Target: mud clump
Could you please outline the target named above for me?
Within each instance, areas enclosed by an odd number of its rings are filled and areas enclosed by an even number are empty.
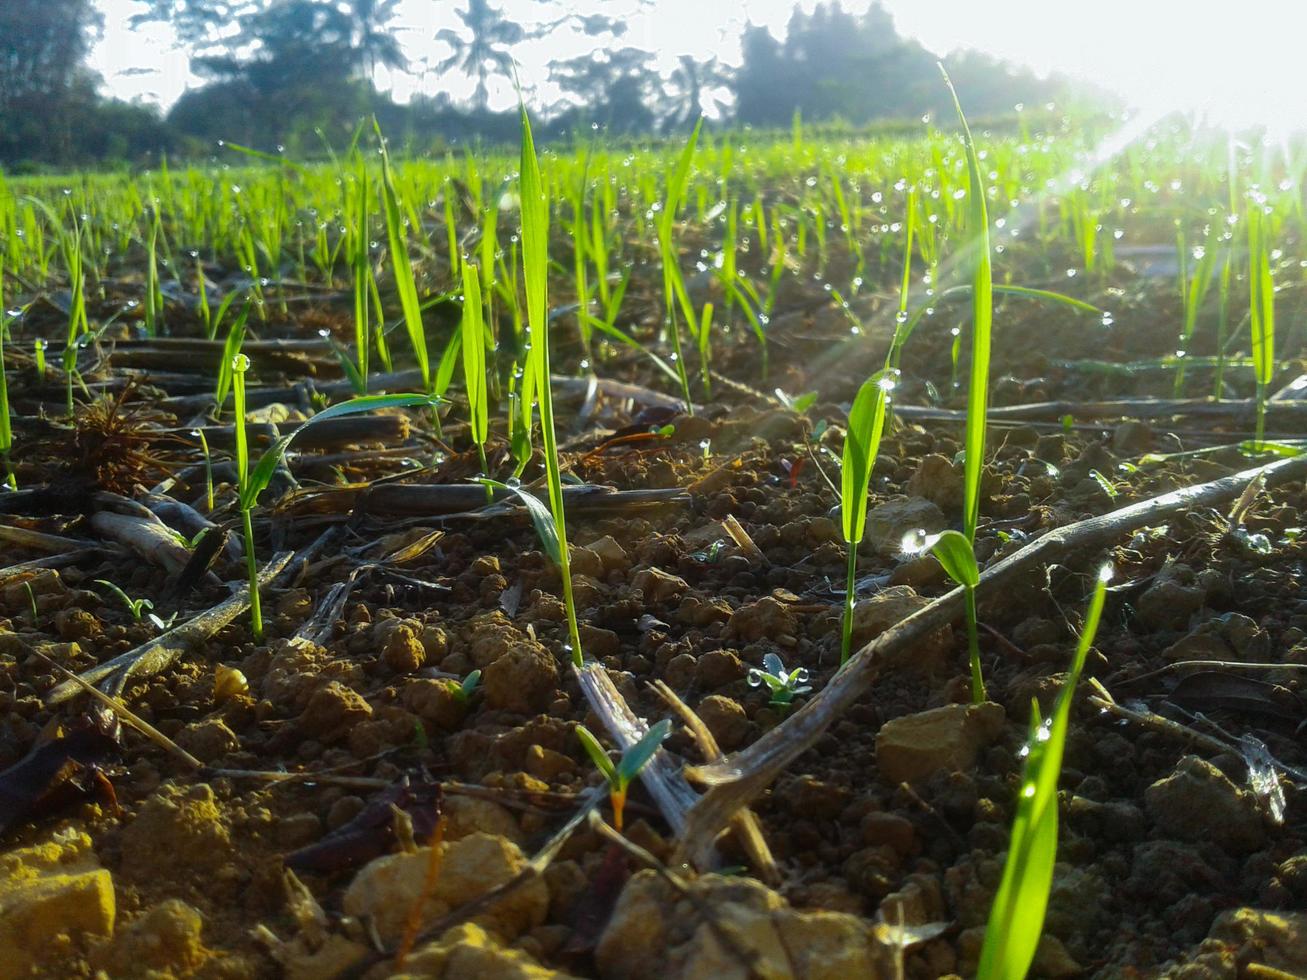
[[[512,879],[526,867],[526,859],[517,845],[504,838],[479,832],[458,840],[442,842],[436,881],[421,910],[421,921],[427,925],[449,913]],[[375,859],[359,871],[345,893],[343,901],[345,912],[368,922],[382,940],[393,945],[402,935],[410,910],[417,904],[427,879],[430,862],[429,848],[420,848],[412,853],[400,853]],[[548,888],[543,879],[534,876],[493,903],[474,920],[484,927],[509,940],[544,922],[549,902]]]
[[[124,870],[138,878],[166,881],[176,879],[178,869],[201,872],[215,872],[231,864],[233,853],[230,831],[222,815],[212,788],[208,784],[202,783],[185,789],[169,783],[161,787],[143,803],[137,816],[127,824],[122,833],[121,845]]]
[[[1183,840],[1194,841],[1210,840],[1232,853],[1246,853],[1256,850],[1265,840],[1263,820],[1254,798],[1232,782],[1216,767],[1195,756],[1188,756],[1180,761],[1172,775],[1153,784],[1144,793],[1147,810],[1162,832]]]
[[[687,902],[651,870],[639,871],[625,887],[595,952],[600,977],[610,980],[739,980],[749,976],[793,977],[797,980],[828,980],[887,975],[891,961],[877,941],[873,926],[858,917],[841,912],[801,912],[790,907],[780,895],[755,880],[706,875],[688,884],[697,901]],[[709,909],[714,923],[706,921],[701,909]]]

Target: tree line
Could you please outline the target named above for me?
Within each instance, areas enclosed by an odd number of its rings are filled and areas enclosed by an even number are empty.
[[[600,12],[579,16],[554,0],[540,4],[558,15],[530,27],[514,22],[490,0],[460,0],[457,28],[435,34],[448,54],[424,65],[409,64],[395,30],[396,0],[151,0],[137,19],[171,23],[203,85],[190,89],[164,114],[157,107],[103,97],[86,59],[103,26],[92,0],[5,0],[0,5],[0,166],[12,168],[148,162],[163,156],[209,155],[218,140],[312,157],[348,139],[360,120],[375,114],[391,138],[419,150],[466,143],[512,141],[516,136],[515,116],[489,108],[492,81],[512,77],[514,47],[565,30],[592,40],[593,51],[549,65],[549,77],[565,96],[554,105],[534,105],[545,139],[595,133],[631,137],[683,130],[706,110],[724,126],[787,127],[797,111],[806,122],[842,121],[851,125],[950,111],[932,53],[898,34],[890,16],[878,3],[860,15],[827,1],[808,13],[795,9],[782,40],[756,24],[744,28],[739,65],[682,55],[671,72],[657,72],[654,54],[624,42],[625,23]],[[1086,96],[1062,78],[1043,79],[977,52],[950,57],[949,69],[973,116],[1006,115],[1017,103],[1038,104]],[[418,73],[424,94],[401,106],[376,87],[377,73],[382,69]],[[454,78],[473,83],[471,97],[455,101],[446,91]]]

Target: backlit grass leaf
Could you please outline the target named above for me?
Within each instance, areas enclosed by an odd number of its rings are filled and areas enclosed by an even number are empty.
[[[943,532],[934,538],[929,550],[936,558],[948,576],[956,583],[968,588],[975,588],[979,581],[979,570],[972,544],[962,533],[951,529]]]
[[[1003,874],[988,922],[977,975],[978,980],[1022,980],[1028,972],[1038,945],[1046,914],[1055,863],[1058,831],[1057,786],[1060,776],[1074,692],[1099,625],[1112,569],[1105,565],[1099,576],[1069,674],[1059,694],[1048,723],[1040,724],[1037,704],[1033,706],[1029,753],[1024,766],[1019,799]]]
[[[240,507],[247,510],[253,507],[259,495],[268,485],[277,467],[293,440],[317,423],[333,418],[364,413],[378,409],[423,406],[433,406],[439,401],[435,396],[414,394],[392,394],[357,397],[330,407],[318,413],[290,433],[279,438],[261,456],[247,480],[242,481],[240,496]],[[244,426],[238,422],[236,429],[238,433],[243,432]]]
[[[863,382],[855,398],[849,416],[842,463],[841,511],[844,540],[854,546],[861,541],[865,528],[867,498],[871,474],[883,432],[887,391],[881,382],[885,376],[881,371]]]

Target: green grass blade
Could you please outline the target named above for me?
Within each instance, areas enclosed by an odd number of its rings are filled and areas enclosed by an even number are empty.
[[[979,569],[971,542],[960,532],[953,530],[946,530],[937,536],[929,548],[948,576],[957,584],[969,588],[975,588],[979,581]]]
[[[980,485],[984,461],[993,303],[992,262],[985,185],[973,139],[959,100],[946,71],[944,77],[954,103],[962,130],[970,184],[968,225],[972,239],[969,245],[972,273],[972,353],[968,402],[968,415],[965,434],[964,487],[964,531],[968,539],[974,541],[979,515]]]
[[[1074,692],[1101,619],[1111,568],[1105,565],[1099,576],[1068,677],[1063,685],[1046,729],[1038,723],[1038,709],[1033,710],[1031,735],[1005,868],[988,922],[977,975],[978,980],[1023,980],[1030,968],[1042,931],[1052,882],[1058,831],[1057,786],[1060,776]]]
[[[572,588],[561,477],[550,387],[550,343],[548,313],[548,273],[549,205],[547,192],[542,179],[528,116],[524,105],[520,105],[521,127],[520,187],[523,236],[522,258],[531,346],[523,380],[524,412],[529,422],[531,396],[535,394],[539,411],[542,446],[552,512],[559,539],[558,562],[571,641],[573,666],[582,667],[583,658]]]
[[[469,408],[469,423],[472,440],[479,445],[485,445],[488,433],[488,416],[485,344],[485,331],[482,309],[479,269],[469,261],[463,261],[461,273],[463,282],[464,300],[460,328],[461,332],[464,375]]]
[[[387,237],[395,283],[400,300],[406,328],[423,381],[424,389],[431,390],[430,365],[418,293],[408,249],[408,242],[401,210],[401,203],[388,153],[379,126],[373,121],[381,148],[382,170],[382,190]]]
[[[391,395],[372,395],[354,398],[330,407],[318,413],[290,433],[281,437],[263,453],[248,478],[241,481],[240,503],[242,508],[247,510],[253,507],[259,495],[269,484],[276,468],[294,439],[315,424],[329,419],[368,412],[376,409],[422,406],[435,406],[438,400],[435,396],[414,394],[395,394]],[[240,384],[242,408],[243,406],[243,380]],[[236,429],[241,434],[244,427],[238,422]],[[238,448],[243,439],[239,437]]]

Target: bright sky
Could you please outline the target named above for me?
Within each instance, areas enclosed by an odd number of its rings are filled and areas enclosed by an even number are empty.
[[[960,47],[976,48],[1045,73],[1054,69],[1118,91],[1143,110],[1197,109],[1224,123],[1307,127],[1307,99],[1303,95],[1303,38],[1307,36],[1307,1],[1293,0],[1095,0],[883,0],[899,30],[940,55]],[[540,0],[499,0],[508,15],[524,23],[554,17],[559,7],[578,12],[594,9],[629,16],[627,34],[618,42],[656,51],[660,69],[669,70],[681,53],[738,62],[738,39],[745,22],[764,24],[781,37],[794,0],[659,0],[640,9],[633,0],[567,0],[544,7]],[[105,17],[104,39],[93,52],[93,67],[101,73],[111,94],[170,105],[195,79],[187,73],[187,56],[175,47],[169,30],[157,25],[133,33],[127,19],[142,6],[138,0],[96,0]],[[460,28],[456,12],[463,0],[402,0],[395,27],[415,68],[425,59],[434,64],[449,52],[432,37],[442,27]],[[556,100],[560,93],[548,83],[546,63],[590,51],[594,39],[556,35],[550,41],[524,44],[515,51],[524,85],[535,88],[537,103]],[[378,79],[400,101],[435,85],[435,77],[417,74]],[[492,88],[492,104],[503,108],[514,101],[509,83],[501,81]],[[441,80],[455,98],[467,97],[474,87],[470,79]],[[868,0],[844,0],[847,9],[865,10]],[[816,0],[800,0],[800,5],[810,10]]]

